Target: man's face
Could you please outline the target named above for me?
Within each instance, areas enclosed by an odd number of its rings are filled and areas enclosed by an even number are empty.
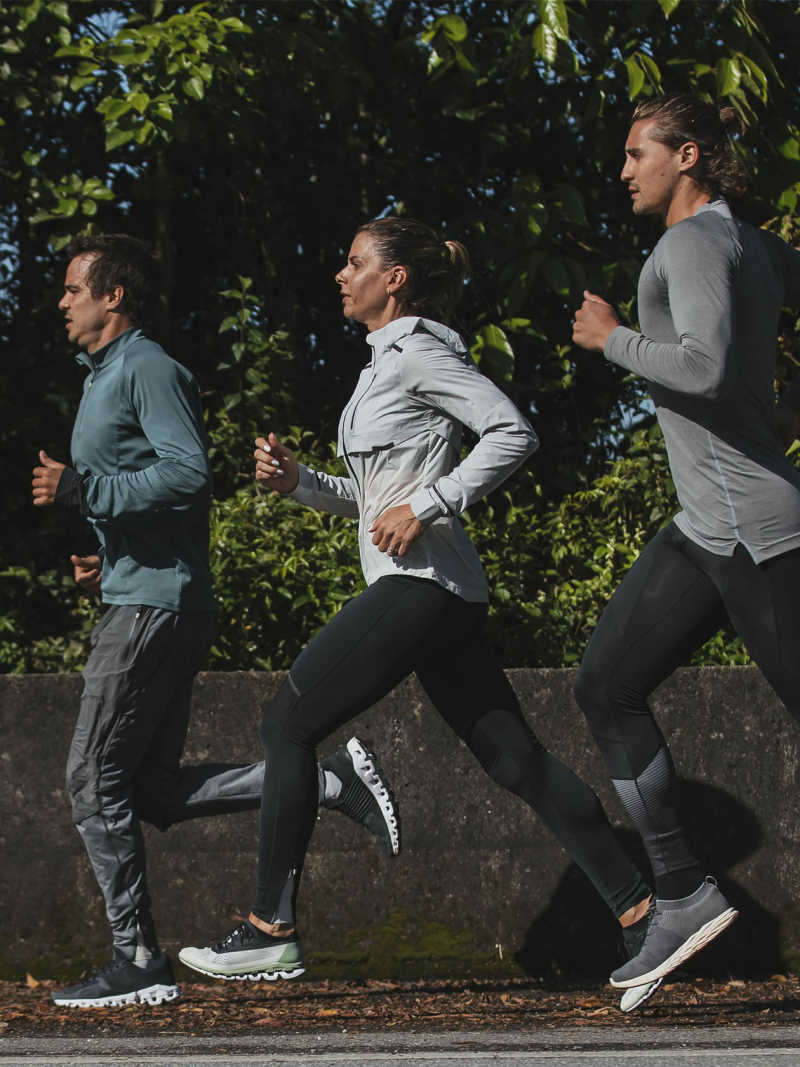
[[[89,268],[96,255],[87,252],[72,259],[67,268],[64,287],[64,295],[57,306],[65,313],[67,331],[69,340],[90,352],[101,346],[104,332],[113,317],[111,308],[118,305],[118,297],[114,294],[107,294],[97,297],[93,296],[89,287],[87,277]]]
[[[681,166],[682,158],[681,153],[650,137],[649,132],[655,127],[655,120],[642,119],[634,122],[629,132],[625,147],[626,161],[621,173],[621,180],[627,183],[631,195],[633,211],[637,214],[659,214],[666,218],[680,178],[685,168]]]

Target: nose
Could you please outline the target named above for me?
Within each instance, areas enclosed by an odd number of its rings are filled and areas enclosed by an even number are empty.
[[[346,267],[342,267],[337,272],[334,279],[336,284],[342,285],[344,282],[344,276]]]
[[[68,294],[65,293],[59,301],[58,306],[59,310],[65,310],[68,306]]]
[[[620,179],[624,182],[631,181],[633,176],[630,157],[626,159],[620,174]]]

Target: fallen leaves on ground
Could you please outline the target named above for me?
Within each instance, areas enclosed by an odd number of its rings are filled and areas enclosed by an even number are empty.
[[[263,1033],[265,1029],[291,1031],[372,1031],[392,1028],[438,1030],[513,1029],[682,1024],[715,1026],[800,1024],[800,977],[777,975],[766,981],[692,979],[666,985],[638,1011],[625,1015],[618,1010],[619,994],[609,989],[551,989],[532,979],[397,981],[376,980],[185,984],[178,1000],[156,1006],[135,1005],[116,1008],[66,1009],[49,1000],[54,982],[0,982],[0,1036],[173,1034],[231,1036]]]

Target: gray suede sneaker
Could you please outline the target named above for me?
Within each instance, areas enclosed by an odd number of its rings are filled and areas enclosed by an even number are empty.
[[[657,900],[640,952],[627,963],[613,972],[610,979],[612,986],[626,989],[643,986],[661,979],[722,933],[737,918],[738,912],[729,905],[713,878],[707,877],[701,886],[690,896],[676,900]]]

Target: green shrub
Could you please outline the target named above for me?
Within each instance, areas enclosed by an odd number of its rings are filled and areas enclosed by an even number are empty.
[[[305,509],[293,501],[254,486],[237,491],[229,500],[214,503],[211,525],[211,564],[217,597],[221,607],[219,637],[212,651],[210,667],[218,669],[278,669],[288,667],[307,641],[342,604],[362,588],[355,522]]]
[[[51,569],[39,573],[29,567],[10,567],[0,572],[0,601],[4,605],[0,620],[0,673],[15,673],[73,671],[81,669],[87,655],[91,630],[101,613],[101,606],[96,597],[86,595],[73,581],[72,574]]]
[[[256,486],[252,479],[252,443],[257,433],[278,426],[285,443],[316,468],[344,473],[332,445],[319,442],[310,432],[283,425],[287,383],[291,384],[292,358],[285,332],[267,332],[247,278],[239,278],[240,287],[222,294],[234,307],[219,329],[231,339],[230,355],[219,365],[225,387],[208,395],[208,430],[219,494],[211,507],[211,570],[220,609],[219,633],[209,663],[215,669],[284,669],[341,604],[363,588],[355,522],[318,513]],[[678,510],[661,435],[656,423],[632,432],[626,452],[587,487],[555,501],[547,498],[536,479],[537,457],[501,491],[477,505],[463,519],[486,567],[490,588],[490,640],[506,666],[568,666],[576,664],[607,601],[646,542]],[[67,572],[11,567],[0,573],[0,589],[5,607],[0,619],[0,670],[7,672],[77,670],[85,662],[91,629],[101,610],[95,598],[84,595]],[[699,663],[742,663],[748,660],[738,640],[730,632],[720,632],[693,659]]]
[[[507,666],[576,666],[604,607],[645,544],[678,509],[660,430],[655,423],[633,433],[628,451],[586,489],[568,495],[554,505],[544,500],[533,476],[537,458],[499,502],[481,508],[466,524],[480,553],[490,581],[490,618],[492,639]],[[694,656],[692,662],[725,664],[749,662],[738,638],[731,631],[719,633]]]

